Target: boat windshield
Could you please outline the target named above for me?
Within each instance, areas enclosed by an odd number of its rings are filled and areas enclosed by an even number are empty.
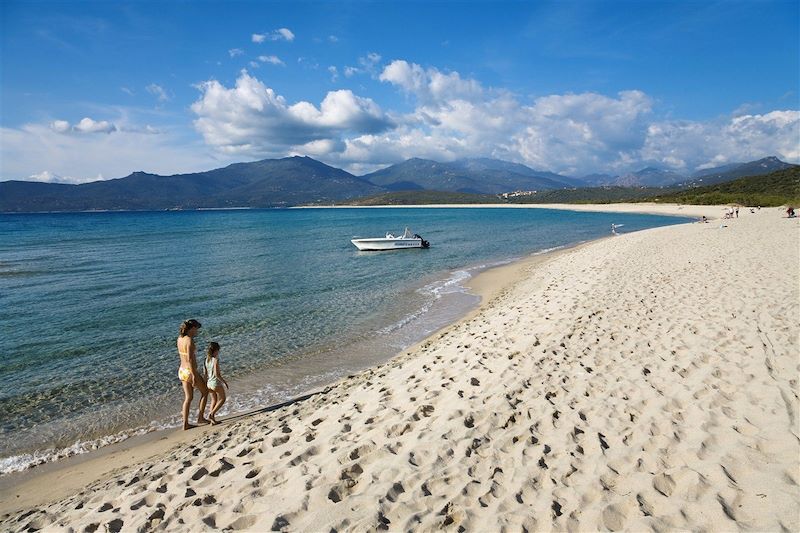
[[[407,227],[406,226],[403,236],[404,239],[410,239],[414,237],[413,233],[411,233],[410,229]]]

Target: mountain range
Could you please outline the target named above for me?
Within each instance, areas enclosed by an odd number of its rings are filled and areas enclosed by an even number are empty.
[[[705,170],[692,176],[684,176],[671,171],[649,167],[623,176],[593,175],[580,179],[545,171],[535,170],[521,164],[489,158],[475,158],[444,162],[413,158],[360,177],[310,158],[297,156],[235,164],[204,172],[163,176],[139,171],[122,178],[75,185],[20,181],[0,181],[0,212],[82,211],[87,210],[153,210],[238,207],[274,207],[313,203],[327,204],[394,191],[420,190],[465,193],[495,194],[520,190],[548,190],[602,185],[666,187],[681,184],[688,187],[728,181],[746,175],[763,174],[793,166],[774,157]]]
[[[286,158],[233,164],[226,167],[198,173],[163,176],[141,172],[135,172],[124,178],[73,185],[15,181],[0,182],[0,212],[105,210],[149,210],[242,207],[269,207],[295,205],[311,201],[328,203],[354,197],[380,193],[386,190],[344,171],[307,157]]]
[[[766,174],[794,166],[773,156],[745,163],[732,163],[717,167],[701,170],[688,175],[668,170],[651,167],[647,167],[637,171],[617,176],[605,174],[593,174],[582,177],[582,181],[591,186],[649,187],[689,187],[709,185],[726,182],[741,177]]]
[[[783,161],[773,156],[746,163],[737,163],[720,167],[706,169],[693,174],[689,180],[679,183],[680,186],[688,186],[690,187],[714,185],[730,181],[737,178],[749,176],[762,175],[770,173],[779,170],[784,170],[796,166]]]
[[[434,190],[448,192],[495,194],[517,190],[557,189],[566,187],[585,186],[580,180],[545,171],[536,171],[524,165],[500,160],[486,158],[464,159],[446,163],[416,158],[413,158],[363,176],[363,178],[390,191],[411,190]]]

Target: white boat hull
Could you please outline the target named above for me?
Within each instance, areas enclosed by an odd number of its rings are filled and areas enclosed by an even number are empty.
[[[417,248],[423,248],[422,238],[369,238],[367,239],[352,239],[351,243],[357,247],[360,251],[383,251],[404,249]]]

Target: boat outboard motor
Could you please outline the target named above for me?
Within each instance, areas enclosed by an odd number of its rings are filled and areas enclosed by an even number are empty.
[[[430,247],[430,245],[429,241],[423,239],[419,234],[415,234],[414,237],[420,239],[421,241],[422,248],[424,248],[426,249]]]

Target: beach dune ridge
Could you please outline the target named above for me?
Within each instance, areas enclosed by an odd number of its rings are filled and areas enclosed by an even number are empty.
[[[611,238],[519,262],[486,274],[495,277],[479,310],[384,365],[356,374],[298,402],[198,431],[156,456],[142,457],[54,501],[35,501],[36,487],[69,477],[69,472],[54,472],[0,492],[1,529],[21,532],[31,528],[198,531],[207,529],[316,531],[413,530],[491,531],[592,530],[800,530],[800,430],[798,426],[798,378],[800,222],[783,218],[777,210],[763,210],[738,219],[658,228]]]

